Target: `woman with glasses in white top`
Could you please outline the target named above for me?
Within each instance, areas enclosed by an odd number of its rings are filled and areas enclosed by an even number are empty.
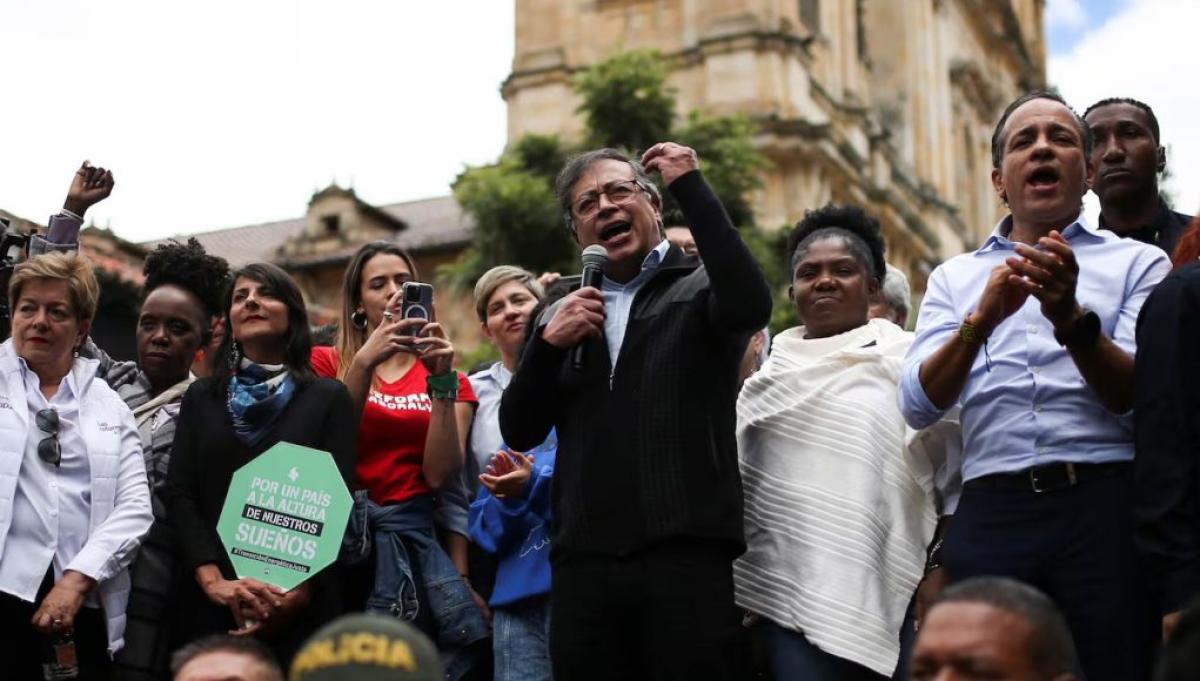
[[[108,679],[111,655],[122,646],[129,587],[128,567],[152,521],[150,496],[137,426],[129,409],[107,384],[95,378],[98,362],[77,356],[96,310],[100,288],[89,263],[76,253],[54,253],[34,257],[16,268],[8,289],[12,320],[12,338],[0,345],[0,638],[7,653],[3,660],[6,679],[42,679],[43,664],[77,665],[79,676],[90,679]]]

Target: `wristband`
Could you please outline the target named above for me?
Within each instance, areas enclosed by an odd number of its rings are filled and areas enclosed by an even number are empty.
[[[987,339],[980,331],[977,326],[964,319],[960,325],[958,330],[958,334],[961,341],[968,345],[978,346],[983,344]]]
[[[459,381],[458,372],[451,370],[445,373],[437,375],[428,375],[426,380],[427,388],[427,393],[434,399],[457,399],[459,386]]]

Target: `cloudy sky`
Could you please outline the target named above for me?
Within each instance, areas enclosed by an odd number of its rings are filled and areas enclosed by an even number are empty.
[[[1051,54],[1048,65],[1048,78],[1080,112],[1093,102],[1108,96],[1129,96],[1151,104],[1159,120],[1164,144],[1169,147],[1168,164],[1173,174],[1166,187],[1174,198],[1176,210],[1192,214],[1200,211],[1200,117],[1200,90],[1190,79],[1200,61],[1196,47],[1197,29],[1200,24],[1200,3],[1193,0],[1047,0],[1046,25]],[[1092,213],[1098,210],[1094,196],[1088,195]]]
[[[497,89],[510,70],[513,47],[513,0],[371,1],[270,0],[179,3],[156,0],[3,0],[0,9],[0,208],[40,221],[59,206],[72,172],[84,157],[116,169],[118,192],[89,215],[131,241],[300,216],[312,191],[333,181],[353,186],[367,202],[386,203],[444,194],[462,167],[495,159],[505,141],[505,109]],[[1193,0],[1048,0],[1049,77],[1078,108],[1106,95],[1129,95],[1149,101],[1159,114],[1175,175],[1171,188],[1182,211],[1200,207],[1200,89],[1188,84],[1196,64],[1194,28],[1200,25],[1200,3]]]

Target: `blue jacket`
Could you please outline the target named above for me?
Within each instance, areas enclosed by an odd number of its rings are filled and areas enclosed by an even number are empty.
[[[503,607],[529,597],[547,594],[550,589],[550,494],[558,440],[553,431],[544,443],[530,452],[534,457],[532,473],[523,499],[497,499],[483,485],[470,508],[470,537],[484,550],[497,556],[498,562],[495,585],[490,604],[494,607]]]

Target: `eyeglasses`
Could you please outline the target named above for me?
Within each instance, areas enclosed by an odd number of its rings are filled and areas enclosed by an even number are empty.
[[[638,189],[643,188],[637,180],[627,180],[612,183],[598,192],[594,191],[586,192],[576,199],[573,205],[573,209],[576,215],[581,218],[590,218],[597,214],[600,208],[600,196],[606,196],[614,205],[626,205],[632,202],[636,196]]]
[[[51,408],[38,411],[35,415],[35,421],[38,428],[50,435],[40,441],[37,448],[37,452],[40,459],[47,463],[59,466],[61,462],[61,448],[58,436],[60,421],[57,411]]]

